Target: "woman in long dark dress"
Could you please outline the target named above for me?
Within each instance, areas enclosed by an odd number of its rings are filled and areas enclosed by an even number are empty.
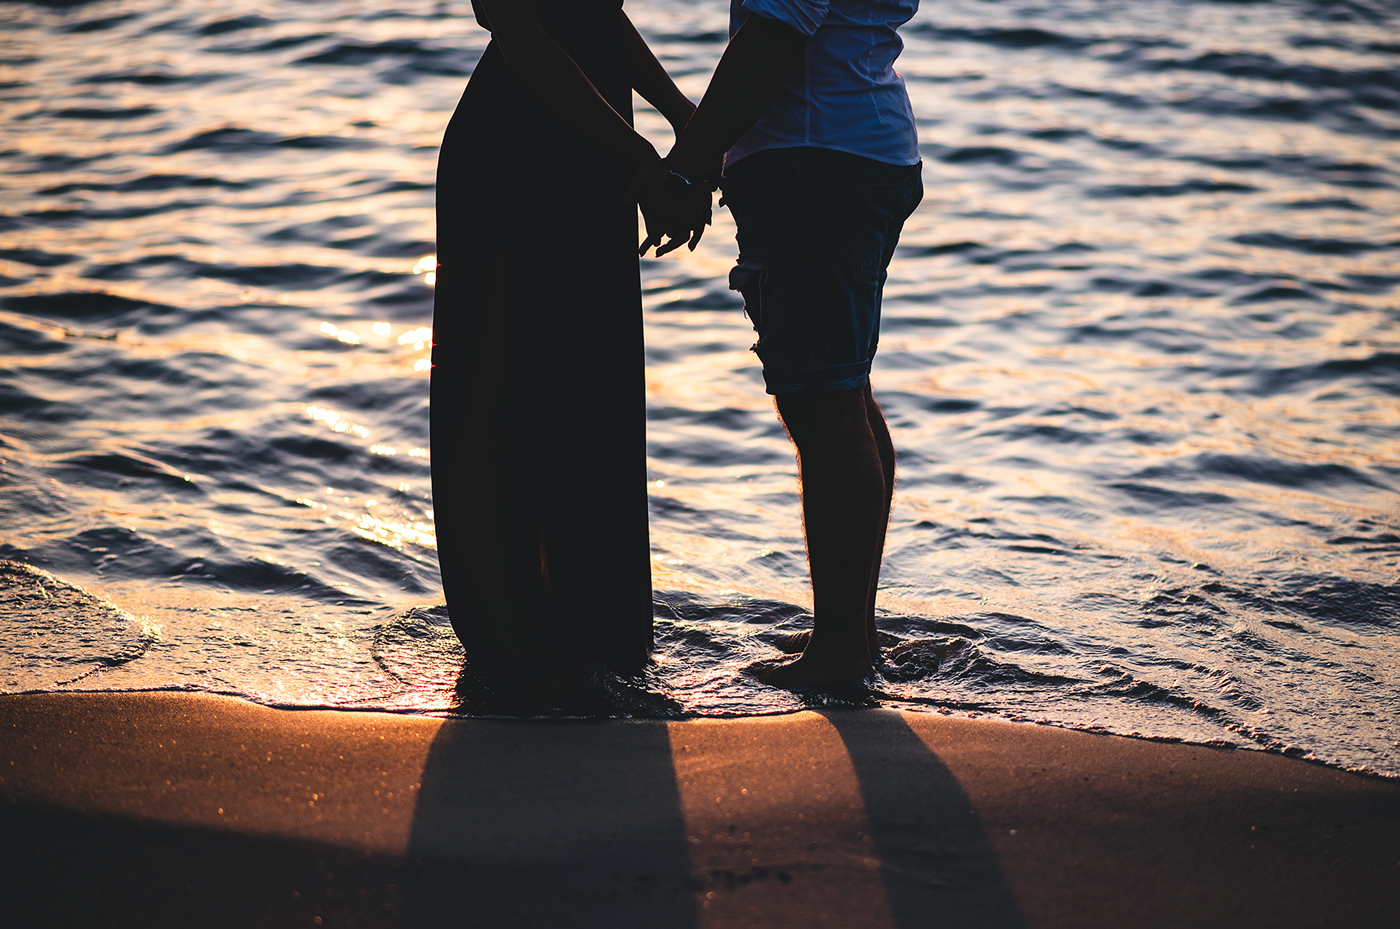
[[[680,131],[694,109],[642,41],[616,0],[473,0],[477,19],[494,34],[444,135],[437,177],[438,255],[431,390],[432,477],[439,559],[451,621],[470,654],[496,659],[544,650],[636,668],[650,652],[652,615],[646,490],[643,352],[635,201],[628,189],[638,172],[658,161],[656,150],[632,129],[631,96],[634,87]]]

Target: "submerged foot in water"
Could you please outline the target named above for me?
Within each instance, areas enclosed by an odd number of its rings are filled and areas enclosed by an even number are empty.
[[[828,658],[813,657],[809,650],[789,662],[758,662],[745,670],[767,685],[793,690],[807,690],[826,689],[851,685],[871,676],[875,671],[864,655],[833,656]]]
[[[784,654],[797,655],[805,652],[811,637],[811,630],[805,630],[798,632],[782,634],[771,641],[772,645]],[[881,644],[877,636],[884,635],[892,642],[898,641],[888,634],[873,634],[867,644],[874,664],[878,666],[881,661]]]
[[[792,655],[801,654],[806,648],[811,636],[810,630],[784,634],[773,640],[772,644],[782,653]]]

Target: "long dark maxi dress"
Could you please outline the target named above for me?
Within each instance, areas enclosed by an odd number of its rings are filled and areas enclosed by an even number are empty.
[[[651,593],[646,491],[644,370],[635,203],[627,196],[631,170],[554,114],[506,63],[493,40],[473,74],[443,139],[437,175],[438,256],[431,391],[432,478],[439,558],[452,625],[471,653],[491,654],[505,644],[541,645],[622,666],[641,665],[651,646]],[[541,21],[615,110],[631,121],[631,94],[619,24],[621,0],[537,0]]]

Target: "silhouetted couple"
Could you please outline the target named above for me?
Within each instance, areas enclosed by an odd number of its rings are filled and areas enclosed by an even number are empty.
[[[756,329],[765,382],[798,453],[805,530],[814,597],[814,628],[787,643],[798,658],[757,672],[777,687],[821,687],[867,676],[878,661],[874,604],[895,472],[895,449],[869,385],[883,283],[902,225],[922,196],[915,128],[907,93],[892,64],[903,46],[895,30],[915,13],[918,0],[732,0],[730,41],[698,109],[679,91],[614,0],[473,0],[478,21],[493,34],[444,137],[438,170],[438,260],[431,405],[434,505],[443,582],[454,627],[470,653],[491,662],[548,653],[639,668],[650,651],[652,610],[647,519],[642,325],[635,231],[638,202],[648,229],[641,251],[694,247],[710,219],[712,190],[719,184],[738,226],[739,258],[729,277]],[[678,133],[665,159],[631,127],[632,89],[656,106]]]

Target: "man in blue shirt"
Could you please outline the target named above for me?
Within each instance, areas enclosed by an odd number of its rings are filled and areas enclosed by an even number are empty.
[[[731,0],[731,39],[702,102],[667,158],[643,172],[639,189],[651,244],[662,254],[689,240],[692,248],[709,217],[709,183],[723,161],[723,193],[736,221],[740,255],[730,277],[759,336],[754,349],[763,361],[763,376],[798,455],[807,548],[814,596],[814,629],[788,642],[799,658],[757,671],[770,684],[791,688],[822,687],[866,677],[880,658],[873,609],[894,480],[894,451],[887,425],[870,391],[869,370],[877,344],[881,290],[902,225],[923,196],[915,127],[908,96],[893,63],[903,46],[895,30],[915,14],[918,0]]]

